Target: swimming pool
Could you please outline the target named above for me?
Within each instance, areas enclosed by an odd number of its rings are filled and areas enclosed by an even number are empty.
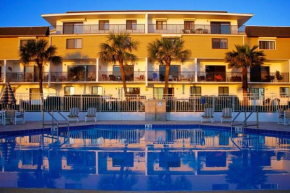
[[[245,130],[243,135],[239,130],[231,132],[228,128],[191,125],[178,125],[170,126],[162,125],[144,128],[144,125],[100,125],[96,126],[76,127],[69,132],[64,130],[57,133],[46,130],[40,133],[26,133],[21,132],[2,135],[0,147],[1,154],[0,175],[0,187],[47,188],[70,189],[119,190],[133,190],[138,191],[155,190],[218,190],[253,189],[290,189],[290,136],[271,131],[257,130]]]

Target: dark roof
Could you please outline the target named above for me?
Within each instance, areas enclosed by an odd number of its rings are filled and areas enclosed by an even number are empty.
[[[112,11],[109,10],[105,11],[69,11],[65,13],[95,13],[112,12],[197,12],[214,13],[229,13],[226,11],[206,11],[190,10],[110,10]]]
[[[49,27],[0,27],[0,36],[48,36],[49,34]]]
[[[290,37],[290,27],[275,27],[257,26],[246,26],[245,31],[246,35],[250,37]]]

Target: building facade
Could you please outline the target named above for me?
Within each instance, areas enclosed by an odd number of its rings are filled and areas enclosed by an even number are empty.
[[[120,78],[120,70],[118,64],[102,64],[99,59],[100,44],[106,42],[109,33],[119,33],[126,32],[130,33],[131,38],[139,42],[138,50],[133,52],[138,58],[137,62],[125,64],[127,86],[129,93],[144,96],[163,95],[165,67],[156,63],[149,62],[147,49],[148,43],[161,38],[181,38],[185,43],[185,48],[191,50],[191,58],[185,63],[173,61],[170,68],[169,85],[168,95],[185,98],[194,95],[237,95],[242,93],[242,78],[241,69],[229,68],[225,61],[225,53],[234,50],[236,45],[247,44],[251,46],[258,45],[260,50],[264,51],[267,59],[261,67],[248,69],[249,92],[259,94],[274,94],[282,98],[289,95],[290,45],[290,27],[273,27],[243,26],[254,14],[240,14],[221,11],[214,12],[210,11],[89,11],[85,12],[69,12],[62,14],[45,14],[41,16],[52,26],[51,30],[47,27],[15,28],[0,28],[0,88],[4,88],[5,82],[10,82],[16,94],[29,94],[38,92],[38,76],[37,68],[34,64],[24,65],[19,61],[19,47],[29,38],[46,38],[51,45],[55,45],[58,49],[57,54],[63,57],[63,64],[56,65],[48,63],[44,64],[44,93],[60,95],[110,95],[123,96],[122,82]]]

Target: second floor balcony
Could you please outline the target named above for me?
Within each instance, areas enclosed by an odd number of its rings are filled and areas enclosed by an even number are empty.
[[[106,81],[122,81],[121,77],[121,73],[118,71],[100,71],[99,74],[99,81],[105,82]],[[139,82],[145,82],[145,71],[125,71],[125,77],[126,81]]]
[[[184,82],[194,82],[195,80],[195,72],[193,71],[184,71],[186,72],[180,71],[173,71],[175,72],[170,72],[169,79],[169,81]],[[163,71],[148,71],[148,81],[165,81],[165,72]]]
[[[81,82],[85,81],[89,82],[96,81],[96,77],[94,73],[87,73],[89,74],[80,73],[74,74],[66,72],[51,72],[51,82]]]
[[[198,82],[242,82],[242,73],[240,72],[198,72],[197,77],[198,75]]]
[[[6,75],[6,82],[39,82],[39,77],[37,71],[36,73],[28,72],[7,72]],[[43,82],[48,82],[49,73],[47,72],[43,72]]]

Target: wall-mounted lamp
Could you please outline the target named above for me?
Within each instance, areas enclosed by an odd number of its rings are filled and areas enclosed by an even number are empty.
[[[63,65],[66,66],[66,64]]]

